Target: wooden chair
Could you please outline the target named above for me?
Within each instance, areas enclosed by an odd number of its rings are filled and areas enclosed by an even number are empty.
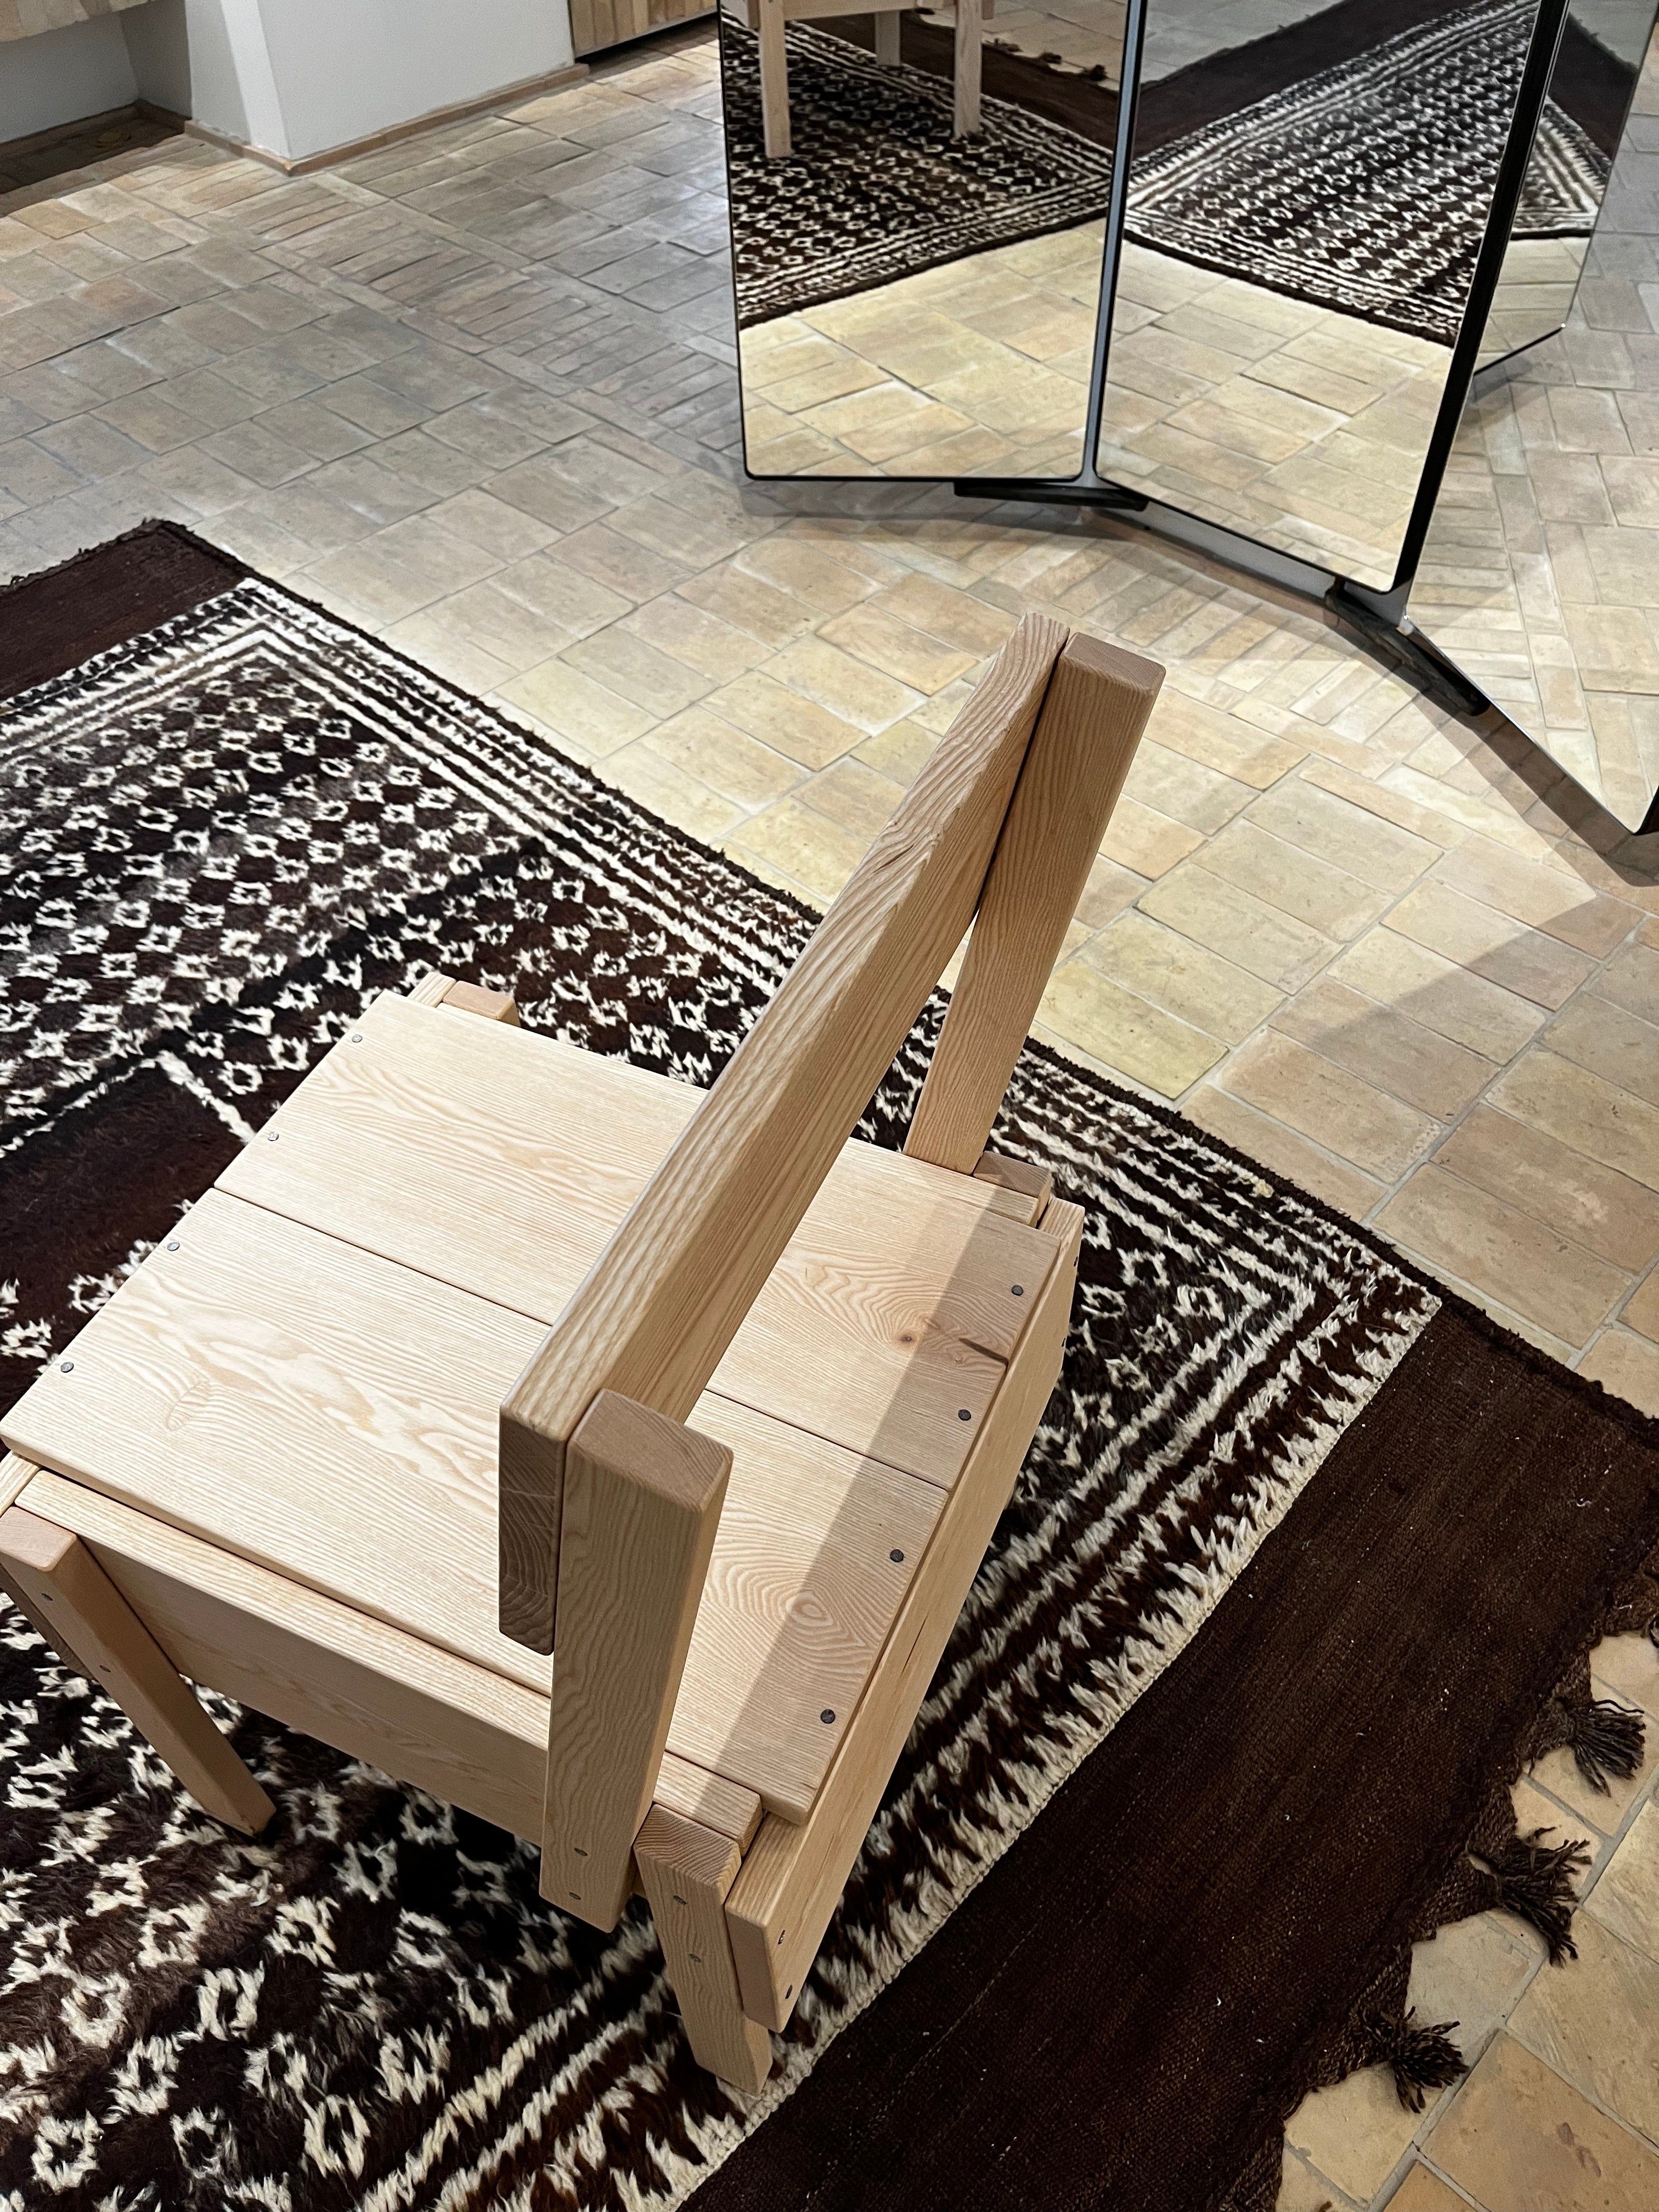
[[[844,15],[851,12],[846,0],[743,0],[742,11],[750,30],[757,33],[764,149],[769,159],[784,158],[793,153],[786,23]],[[958,140],[976,136],[981,128],[982,33],[984,21],[994,14],[994,0],[955,0],[953,61],[953,134]],[[865,0],[864,12],[873,12],[875,57],[885,67],[897,64],[901,57],[901,15],[928,3],[927,0]]]
[[[183,1679],[210,1686],[539,1843],[545,1896],[608,1929],[637,1885],[649,1900],[693,2051],[721,2076],[753,2089],[792,2008],[1057,1376],[1083,1219],[1035,1170],[986,1154],[987,1136],[1162,676],[1153,665],[1028,617],[1017,630],[718,1082],[708,1093],[519,1028],[510,1000],[440,976],[374,1002],[9,1414],[0,1498],[0,1580],[65,1660],[100,1681],[205,1809],[252,1833],[273,1808]],[[902,1155],[848,1138],[976,909],[973,938]]]

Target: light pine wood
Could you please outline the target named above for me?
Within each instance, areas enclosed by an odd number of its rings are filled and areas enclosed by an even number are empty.
[[[27,1456],[78,1480],[547,1697],[550,1662],[501,1635],[495,1622],[495,1407],[541,1334],[538,1324],[219,1192],[210,1192],[143,1265],[76,1340],[72,1372],[48,1370],[5,1420]],[[944,1490],[709,1393],[694,1410],[693,1425],[734,1454],[732,1473],[668,1744],[678,1753],[752,1790],[784,1817],[804,1818],[892,1622],[945,1495]]]
[[[0,1514],[0,1581],[22,1604],[65,1661],[103,1686],[198,1802],[210,1814],[246,1835],[259,1832],[275,1810],[270,1799],[211,1720],[173,1662],[77,1536],[17,1504]]]
[[[540,1839],[550,1713],[547,1691],[530,1689],[64,1477],[43,1472],[22,1492],[27,1510],[79,1535],[179,1672],[531,1841]],[[657,1801],[746,1846],[763,1817],[757,1796],[665,1752],[653,1792]]]
[[[447,1009],[465,1012],[516,1027],[520,1025],[518,1008],[513,996],[462,981],[451,981],[439,1003]]]
[[[758,0],[758,53],[764,145],[767,156],[775,159],[787,157],[792,152],[791,120],[783,0]]]
[[[838,11],[839,0],[833,8],[830,0],[781,0],[785,22],[823,18]],[[921,0],[874,0],[861,11],[866,14],[900,14],[915,11]],[[758,30],[762,0],[738,0],[738,8],[751,31]],[[982,14],[988,17],[994,11],[982,7]]]
[[[368,1012],[6,1419],[0,1571],[76,1662],[105,1680],[202,1802],[252,1831],[271,1808],[183,1680],[180,1669],[542,1842],[544,1893],[597,1927],[613,1928],[636,1881],[648,1893],[693,2051],[752,2094],[789,2014],[1060,1370],[1083,1222],[1042,1172],[986,1150],[990,1125],[1157,688],[1158,670],[1084,641],[1065,654],[1060,625],[1027,618],[711,1094],[704,1096],[524,1034],[511,998],[436,974]],[[849,1142],[852,1127],[975,913],[979,918],[905,1158]],[[977,88],[977,0],[957,9],[958,102]]]
[[[457,1019],[388,997],[374,1003],[286,1102],[272,1125],[280,1141],[255,1140],[224,1171],[220,1188],[552,1325],[706,1093],[526,1030]],[[844,1146],[714,1372],[717,1392],[940,1483],[955,1480],[971,1438],[958,1411],[983,1412],[1022,1320],[1023,1307],[1009,1291],[1036,1263],[1030,1238],[1007,1218],[1018,1200],[1000,1189],[856,1139]]]
[[[671,1983],[693,2053],[702,2065],[746,2092],[759,2090],[770,2069],[772,2051],[767,2031],[744,2016],[726,1920],[725,1902],[740,1863],[740,1851],[730,1840],[657,1804],[653,1806],[637,1837],[636,1853],[640,1883],[650,1903]]]
[[[982,1153],[972,1173],[979,1181],[997,1186],[1022,1205],[1022,1218],[1031,1226],[1040,1222],[1053,1192],[1053,1177],[1048,1170],[988,1151]]]
[[[837,1452],[810,1437],[706,1395],[693,1414],[693,1424],[734,1449],[734,1468],[670,1739],[681,1754],[756,1789],[769,1811],[793,1820],[806,1817],[897,1614],[944,1503],[944,1492],[878,1462]]]
[[[752,1841],[765,1812],[757,1794],[672,1753],[665,1752],[653,1794],[653,1803],[726,1836],[742,1850]]]
[[[434,1006],[441,1005],[458,980],[434,969],[428,972],[412,988],[407,995],[411,1003]]]
[[[541,1872],[542,1894],[599,1929],[611,1929],[631,1893],[633,1842],[648,1810],[683,1674],[732,1467],[730,1449],[612,1393],[599,1393],[570,1442],[564,1480],[560,1556],[560,1639],[554,1663]]]
[[[609,1388],[679,1420],[690,1413],[842,1147],[974,912],[1038,709],[1066,633],[1055,622],[1025,617],[778,990],[502,1404],[501,1438],[501,1624],[505,1632],[540,1650],[552,1644],[554,1563],[545,1556],[549,1506],[565,1443],[599,1390]]]
[[[979,135],[981,125],[982,28],[981,0],[955,0],[953,92],[953,131],[958,139]]]
[[[770,1817],[763,1822],[728,1899],[727,1915],[744,2009],[749,2016],[781,2030],[787,2021],[898,1754],[1030,1443],[1038,1418],[1057,1377],[1066,1340],[1083,1221],[1079,1208],[1054,1200],[1046,1212],[1042,1233],[1053,1240],[1057,1261],[969,1464],[951,1498],[847,1735],[805,1823],[792,1826]]]
[[[1074,635],[1060,659],[996,848],[964,963],[905,1146],[908,1152],[964,1173],[974,1172],[1033,1020],[1164,676],[1158,665],[1083,635]]]
[[[710,15],[716,11],[709,0],[569,0],[574,54],[582,57],[645,35],[649,30]]]

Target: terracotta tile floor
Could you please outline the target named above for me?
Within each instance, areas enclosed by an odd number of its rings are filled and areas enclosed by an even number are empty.
[[[1361,1218],[1559,1357],[1659,1410],[1659,864],[1495,715],[1469,726],[1427,705],[1310,612],[1120,526],[973,508],[929,488],[821,487],[762,495],[741,486],[713,48],[696,34],[642,51],[577,87],[296,182],[180,138],[0,198],[0,568],[25,573],[158,512],[176,516],[524,718],[659,811],[817,902],[830,897],[1022,608],[1042,607],[1167,662],[1166,691],[1047,1000],[1043,1033]],[[1284,2204],[1647,2212],[1659,2205],[1659,1818],[1651,1774],[1603,1799],[1586,1793],[1563,1757],[1522,1786],[1527,1820],[1596,1838],[1577,1965],[1543,1974],[1526,1930],[1498,1917],[1449,1930],[1419,1954],[1416,2002],[1479,2061],[1466,2086],[1413,2117],[1371,2073],[1311,2101],[1295,2121]],[[1659,1717],[1659,1655],[1630,1639],[1597,1655],[1606,1689]]]

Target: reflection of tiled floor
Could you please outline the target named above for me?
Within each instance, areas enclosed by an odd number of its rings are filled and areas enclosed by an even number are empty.
[[[1465,416],[1410,606],[1413,620],[1625,823],[1639,824],[1659,784],[1659,346],[1647,308],[1659,295],[1659,160],[1638,135],[1623,149],[1571,326],[1518,362]],[[1637,98],[1638,116],[1659,117],[1659,76],[1651,59]]]
[[[1129,246],[1121,270],[1099,469],[1105,475],[1311,562],[1383,587],[1390,585],[1449,359],[1449,349]],[[1094,223],[964,259],[750,329],[741,338],[750,467],[757,476],[1072,476],[1079,471],[1101,263],[1102,225]],[[995,17],[995,34],[1086,67],[1103,36],[1117,37],[1094,0],[1077,0],[1069,16],[1026,9]],[[1508,324],[1534,310],[1563,250],[1552,245],[1515,262]],[[1238,38],[1255,37],[1305,10],[1302,0],[1254,0],[1236,11]],[[1182,21],[1182,37],[1212,37],[1215,27]]]
[[[1311,562],[1384,587],[1390,584],[1449,360],[1448,349],[1253,287],[1132,245],[1126,246],[1109,367],[1109,396],[1099,466],[1103,473]]]
[[[1099,466],[1104,475],[1312,562],[1382,586],[1390,585],[1449,357],[1447,349],[1129,246],[1121,271]],[[1101,265],[1102,225],[1093,223],[970,258],[750,328],[741,336],[749,467],[757,476],[907,477],[1072,476],[1079,471]],[[1064,35],[1067,17],[995,18],[1025,48],[1073,54]],[[1077,0],[1073,32],[1094,39],[1098,27],[1091,0]],[[1298,0],[1260,0],[1261,20],[1295,13]]]
[[[1158,0],[1145,27],[1143,81],[1151,82],[1218,53],[1249,43],[1322,11],[1331,0]],[[1109,84],[1119,82],[1127,0],[1000,0],[987,35],[1009,41],[1026,54],[1057,53],[1069,68],[1103,67]],[[948,20],[953,11],[948,3],[931,11]]]
[[[1357,1215],[1560,1357],[1659,1411],[1659,888],[1655,862],[1496,719],[1468,726],[1427,706],[1297,603],[1274,601],[1139,534],[1024,512],[994,517],[930,489],[744,491],[717,198],[721,176],[711,50],[695,37],[611,66],[588,83],[295,182],[182,140],[0,205],[0,574],[36,568],[153,512],[172,513],[534,726],[659,812],[820,903],[834,894],[1020,610],[1034,606],[1158,656],[1170,677],[1043,1010],[1044,1033]],[[1376,2073],[1313,2099],[1295,2120],[1285,2208],[1653,2212],[1659,2201],[1659,1815],[1650,1779],[1596,1798],[1560,1757],[1522,1787],[1526,1820],[1599,1839],[1575,1965],[1542,1972],[1524,1929],[1498,1917],[1450,1929],[1418,1954],[1416,2002],[1480,2062],[1468,2084],[1413,2117]],[[1659,1715],[1659,1658],[1627,1639],[1597,1656],[1607,1691]]]
[[[1368,582],[1390,584],[1448,361],[1447,350],[1132,246],[1125,249],[1099,467],[1107,476]],[[744,331],[741,341],[750,468],[759,476],[1075,475],[1079,467],[1101,253],[1102,226],[1094,224],[980,255]]]
[[[1579,278],[1589,241],[1586,238],[1541,240],[1512,239],[1506,252],[1492,306],[1487,318],[1477,366],[1485,368],[1514,350],[1529,346],[1565,323]]]
[[[1101,270],[1103,225],[1096,222],[957,262],[746,330],[740,337],[750,466],[756,475],[1075,475],[1079,470]]]

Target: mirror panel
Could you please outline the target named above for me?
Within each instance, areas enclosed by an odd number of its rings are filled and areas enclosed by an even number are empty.
[[[1539,9],[1534,0],[1274,0],[1249,9],[1219,0],[1151,0],[1097,466],[1102,476],[1381,590],[1393,585],[1446,386]]]
[[[1581,276],[1651,32],[1655,11],[1651,0],[1571,0],[1523,191],[1476,363],[1480,369],[1545,337],[1564,325]]]
[[[1020,8],[1006,26],[990,21],[988,0],[956,0],[955,10],[908,7],[860,15],[841,12],[836,0],[727,0],[720,26],[746,465],[757,477],[1069,478],[1081,470],[1123,52],[1123,0],[1062,0],[1064,15]]]
[[[1639,830],[1654,813],[1659,781],[1659,349],[1645,301],[1659,300],[1659,40],[1651,45],[1655,6],[1645,0],[1638,13],[1574,0],[1574,15],[1597,35],[1620,35],[1625,55],[1641,45],[1647,54],[1566,329],[1498,368],[1466,408],[1409,601],[1412,623],[1622,824]]]

